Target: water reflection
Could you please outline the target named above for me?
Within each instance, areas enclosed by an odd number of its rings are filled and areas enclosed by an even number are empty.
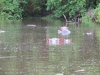
[[[47,38],[46,40],[46,44],[49,45],[61,45],[72,44],[72,39],[68,39],[60,38]]]
[[[62,37],[58,38],[56,37],[50,38],[47,36],[49,38],[46,38],[46,44],[49,45],[61,45],[72,44],[72,39],[68,39],[68,37],[66,40],[66,36],[67,38],[71,32],[68,27],[69,26],[62,26],[64,27],[60,27],[59,31],[58,29],[58,34]],[[55,27],[55,29],[56,29],[56,28]],[[55,33],[55,32],[54,31],[54,33]]]
[[[81,28],[81,27],[77,29],[75,27],[71,27],[71,25],[68,26],[70,26],[69,29],[71,32],[67,37],[60,36],[57,32],[60,27],[61,23],[64,24],[60,21],[53,21],[49,22],[45,20],[44,20],[34,19],[30,21],[26,20],[21,23],[16,24],[18,25],[9,24],[9,26],[8,28],[5,24],[3,27],[0,28],[5,31],[7,31],[5,33],[0,35],[0,75],[60,75],[58,74],[67,75],[91,75],[91,74],[95,75],[99,75],[100,73],[100,68],[99,63],[100,65],[100,58],[99,60],[100,54],[99,55],[100,51],[99,45],[100,43],[97,37],[96,36],[96,29],[94,28]],[[90,36],[90,32],[92,33]],[[87,34],[88,32],[89,34],[89,35]],[[57,46],[52,46],[55,45]],[[51,25],[52,23],[52,27]],[[53,25],[54,23],[54,27]]]
[[[4,33],[6,31],[0,30],[0,33]]]

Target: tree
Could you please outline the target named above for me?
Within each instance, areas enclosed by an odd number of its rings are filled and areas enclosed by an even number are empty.
[[[25,0],[26,3],[21,3],[21,8],[22,6],[24,10],[23,13],[23,17],[27,17],[32,16],[30,17],[36,16],[40,16],[42,14],[43,16],[44,13],[42,12],[45,12],[46,8],[45,3],[46,5],[46,0]]]
[[[95,10],[95,17],[97,18],[96,21],[96,22],[100,22],[100,3],[99,3]]]
[[[58,1],[54,0],[48,0],[46,6],[47,4],[47,10],[51,10],[54,12],[51,14],[55,15],[53,16],[58,18],[62,16],[62,14],[67,14],[71,17],[72,17],[77,13],[75,12],[83,13],[85,10],[84,5],[85,7],[86,0],[56,0]]]
[[[0,3],[1,8],[0,9],[1,9],[0,14],[0,18],[3,19],[17,19],[22,18],[22,12],[24,10],[20,7],[19,6],[19,1],[17,0],[4,0],[0,1]]]
[[[52,11],[52,15],[57,18],[59,18],[64,14],[65,14],[71,18],[76,15],[78,14],[76,13],[84,14],[87,10],[91,8],[91,9],[95,8],[98,4],[99,1],[100,3],[100,0],[56,0],[58,1],[54,0],[47,0],[47,5],[46,3],[47,7],[47,10],[51,10]]]

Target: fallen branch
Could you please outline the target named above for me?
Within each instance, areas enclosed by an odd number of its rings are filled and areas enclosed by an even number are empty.
[[[72,21],[68,21],[65,15],[63,14],[64,17],[66,21],[66,25],[67,27],[69,23],[72,23]]]
[[[63,14],[64,17],[66,21],[68,21],[65,15]]]

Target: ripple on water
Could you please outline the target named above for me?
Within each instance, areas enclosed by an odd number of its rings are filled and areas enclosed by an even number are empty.
[[[0,56],[0,59],[9,58],[15,58],[17,56]]]

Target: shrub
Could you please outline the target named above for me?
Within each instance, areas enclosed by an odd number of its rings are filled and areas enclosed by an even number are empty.
[[[99,3],[95,10],[95,15],[97,19],[96,18],[96,22],[100,22],[100,3]]]

